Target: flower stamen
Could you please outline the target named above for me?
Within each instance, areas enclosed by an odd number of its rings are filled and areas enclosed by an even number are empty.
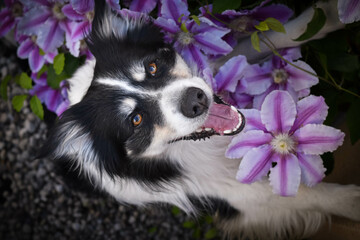
[[[281,154],[287,154],[294,151],[295,149],[295,144],[296,146],[294,139],[289,135],[285,133],[282,133],[275,136],[270,143],[274,151]]]
[[[62,9],[63,6],[59,3],[55,3],[53,7],[52,8],[52,12],[55,18],[59,20],[62,20],[66,18],[67,17],[63,14]]]
[[[183,31],[178,34],[178,40],[181,44],[186,46],[187,45],[191,44],[192,43],[194,39],[193,38],[193,34],[189,32],[183,32]]]
[[[280,84],[285,83],[287,81],[288,77],[288,76],[287,72],[283,69],[274,69],[272,72],[272,76],[275,83]]]

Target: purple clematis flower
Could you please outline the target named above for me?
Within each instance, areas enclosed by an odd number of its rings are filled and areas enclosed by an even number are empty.
[[[221,39],[224,35],[228,33],[230,30],[216,25],[209,20],[203,17],[199,18],[200,24],[197,23],[193,20],[188,19],[190,14],[188,10],[186,1],[178,0],[172,1],[162,0],[161,3],[160,16],[154,22],[155,24],[163,29],[165,33],[165,40],[169,42],[174,42],[175,49],[181,54],[189,64],[196,63],[200,70],[204,70],[207,66],[207,59],[209,55],[223,55],[228,53],[233,49],[225,41]]]
[[[299,98],[306,96],[310,93],[309,87],[317,84],[319,80],[315,75],[315,71],[307,64],[301,60],[293,61],[301,57],[300,48],[292,48],[290,49],[285,49],[280,52],[284,59],[305,70],[314,74],[314,76],[287,63],[278,56],[273,56],[271,60],[260,65],[258,64],[251,65],[247,70],[242,81],[245,88],[244,92],[249,95],[254,96],[253,106],[255,108],[259,110],[266,96],[273,90],[285,90],[289,92],[295,101]]]
[[[31,36],[24,36],[26,35],[18,37],[18,41],[20,44],[17,50],[17,54],[19,58],[23,59],[27,59],[28,57],[28,61],[31,71],[35,73],[39,71],[43,66],[46,63],[53,63],[54,57],[59,53],[56,49],[52,52],[42,53],[39,47],[36,43],[36,39],[37,37],[35,35]]]
[[[45,52],[50,52],[54,51],[63,44],[64,40],[64,35],[66,27],[63,25],[69,21],[61,10],[64,4],[63,1],[41,0],[21,0],[22,4],[28,9],[29,9],[20,20],[17,26],[17,30],[19,34],[32,36],[33,35],[37,35],[37,45]]]
[[[46,106],[50,111],[55,112],[59,117],[69,106],[69,101],[67,95],[67,86],[66,81],[61,81],[59,89],[54,89],[47,85],[47,74],[43,73],[38,79],[36,74],[33,73],[31,76],[35,83],[34,87],[28,92],[32,95],[36,95]]]
[[[338,10],[340,21],[347,24],[350,23],[360,20],[360,1],[358,0],[338,0]]]
[[[0,20],[1,18],[0,27],[0,37],[2,37],[6,35],[16,24],[19,20],[23,13],[23,7],[21,3],[19,1],[15,0],[5,0],[4,2],[6,7],[0,10]]]
[[[247,125],[242,133],[234,137],[225,155],[230,158],[242,158],[237,175],[237,180],[243,183],[252,183],[261,179],[270,172],[269,179],[274,193],[284,196],[295,196],[301,181],[308,186],[313,186],[323,179],[325,170],[320,156],[318,155],[329,151],[333,151],[342,144],[345,135],[341,131],[322,124],[326,117],[328,108],[322,97],[318,97],[311,95],[301,100],[296,104],[290,94],[285,91],[275,90],[266,97],[260,111],[255,109],[248,109],[242,110],[247,120]],[[273,163],[277,164],[273,167]]]
[[[239,55],[228,60],[224,65],[220,67],[218,71],[214,78],[212,72],[209,67],[203,71],[203,75],[205,79],[215,92],[216,93],[223,98],[226,102],[239,108],[244,108],[248,106],[252,103],[253,98],[251,96],[244,93],[244,86],[240,80],[243,77],[244,73],[249,65],[248,64],[245,56]]]
[[[71,0],[70,3],[63,6],[62,11],[66,17],[73,21],[64,23],[66,36],[66,45],[70,52],[73,56],[77,57],[81,54],[84,54],[90,57],[92,56],[88,50],[85,43],[84,39],[85,35],[89,33],[91,29],[91,23],[94,17],[94,0]]]
[[[132,11],[147,13],[149,13],[156,7],[158,0],[133,0],[129,8]]]

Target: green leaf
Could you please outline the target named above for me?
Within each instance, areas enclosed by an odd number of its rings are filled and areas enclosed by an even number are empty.
[[[1,97],[5,100],[9,99],[8,98],[7,92],[7,88],[8,84],[12,77],[9,75],[7,75],[1,82],[0,87],[0,91]]]
[[[58,75],[62,73],[64,68],[65,61],[65,57],[64,53],[61,53],[56,56],[55,56],[53,65],[54,67],[55,73]]]
[[[346,118],[347,124],[349,129],[350,135],[351,144],[354,145],[360,138],[360,99],[356,99],[358,100],[353,101],[347,113]]]
[[[155,233],[157,230],[157,228],[155,227],[153,227],[147,230],[149,231],[147,232],[151,233]]]
[[[217,230],[214,228],[212,228],[208,230],[205,234],[205,239],[212,239],[216,237],[217,235]]]
[[[24,72],[21,73],[21,74],[18,82],[21,87],[25,89],[32,89],[32,79]]]
[[[251,35],[251,41],[253,48],[259,52],[261,52],[260,46],[260,42],[257,30],[255,33],[254,31]]]
[[[34,114],[40,118],[42,121],[44,117],[44,110],[40,100],[39,99],[35,94],[30,100],[30,107]]]
[[[319,32],[319,31],[325,24],[326,20],[326,16],[324,12],[321,8],[314,8],[314,14],[311,20],[307,25],[307,28],[303,34],[296,39],[293,40],[296,41],[302,41],[307,40],[314,36],[315,34]]]
[[[195,229],[193,233],[193,238],[198,239],[202,238],[201,237],[201,228],[199,227]]]
[[[48,85],[54,89],[59,89],[60,85],[60,82],[68,78],[69,76],[64,71],[59,75],[56,74],[54,69],[53,65],[49,65],[47,75],[47,81]]]
[[[21,110],[28,95],[18,95],[14,96],[12,100],[12,104],[14,108],[17,112],[21,112],[19,111]]]
[[[186,221],[183,223],[183,227],[186,228],[194,228],[196,225],[194,221]]]
[[[39,53],[42,57],[43,55],[44,57],[45,53],[40,47],[39,49]]]
[[[177,21],[179,22],[177,23],[181,23],[182,17],[184,17],[184,14],[181,14]]]
[[[255,28],[261,31],[268,31],[269,29],[269,27],[266,22],[263,21],[261,22],[257,25],[255,25]]]
[[[173,206],[171,210],[172,214],[175,216],[179,214],[180,214],[180,209],[178,207],[174,206]]]
[[[213,217],[209,215],[208,215],[206,216],[205,217],[205,221],[209,224],[213,223]]]
[[[187,30],[186,25],[183,21],[183,23],[181,23],[181,27],[180,27],[183,32],[188,33],[188,28]]]
[[[199,16],[193,15],[191,15],[191,17],[197,24],[198,25],[202,24],[201,23],[198,17]]]
[[[241,5],[241,0],[214,0],[213,3],[213,13],[221,13],[226,10],[235,9],[239,8]]]
[[[265,19],[265,22],[270,29],[277,32],[286,33],[285,29],[281,22],[274,18],[270,18],[272,17]]]
[[[48,69],[47,65],[44,65],[39,71],[37,74],[37,78],[40,78],[42,74],[48,70]]]

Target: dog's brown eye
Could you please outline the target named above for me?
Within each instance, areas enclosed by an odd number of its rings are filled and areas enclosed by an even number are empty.
[[[150,63],[149,66],[149,72],[153,77],[157,71],[157,67],[155,63]]]
[[[140,124],[142,121],[142,116],[139,114],[137,114],[133,117],[132,122],[134,126],[136,126],[140,125]]]

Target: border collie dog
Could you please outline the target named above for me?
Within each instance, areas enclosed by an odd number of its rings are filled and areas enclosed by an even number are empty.
[[[87,38],[87,43],[96,60],[89,61],[78,70],[70,80],[69,98],[72,106],[61,116],[53,130],[45,147],[45,154],[50,156],[65,169],[65,174],[87,182],[98,189],[107,192],[119,201],[139,205],[150,203],[169,203],[177,206],[189,214],[197,214],[203,210],[214,214],[219,225],[228,235],[246,239],[296,239],[313,234],[330,214],[343,216],[354,220],[360,220],[360,188],[355,186],[342,186],[335,184],[321,183],[312,188],[301,186],[296,197],[282,197],[273,194],[267,180],[256,182],[250,185],[239,183],[235,178],[241,159],[226,159],[224,154],[232,135],[239,133],[245,125],[244,117],[233,107],[226,104],[212,93],[212,89],[184,61],[174,50],[172,46],[164,43],[160,30],[144,19],[135,20],[115,14],[105,5],[105,1],[97,1],[95,17],[93,22],[92,31]]]

